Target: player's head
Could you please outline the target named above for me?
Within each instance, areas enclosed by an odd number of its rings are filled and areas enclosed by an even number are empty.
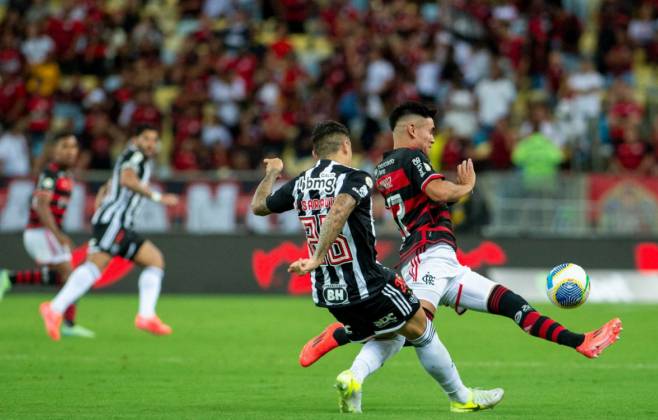
[[[428,154],[431,147],[434,141],[434,130],[435,126],[434,122],[435,110],[419,102],[405,102],[394,109],[389,117],[389,122],[393,135],[395,147],[406,147],[418,149]]]
[[[146,157],[150,158],[156,155],[159,149],[159,137],[157,129],[155,127],[148,125],[140,125],[133,131],[133,141],[134,143]]]
[[[79,151],[78,141],[74,135],[70,133],[60,133],[53,136],[52,149],[52,157],[55,162],[60,165],[67,168],[73,166],[77,160]]]
[[[315,126],[312,132],[313,152],[313,156],[317,159],[328,159],[335,160],[344,164],[350,164],[352,157],[352,149],[349,130],[342,124],[335,121],[329,120],[320,123]]]

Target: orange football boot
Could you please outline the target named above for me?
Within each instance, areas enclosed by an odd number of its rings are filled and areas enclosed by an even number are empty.
[[[173,331],[171,327],[164,323],[155,315],[152,317],[145,317],[138,315],[135,319],[135,327],[142,330],[149,332],[155,335],[170,335]]]
[[[46,331],[49,336],[55,341],[59,341],[61,336],[60,335],[60,331],[63,315],[57,313],[52,310],[50,302],[42,302],[39,308],[39,311],[43,319],[45,326]]]
[[[314,363],[327,353],[340,345],[333,336],[334,332],[338,329],[344,327],[343,323],[337,322],[331,324],[320,334],[307,342],[304,346],[299,357],[299,362],[302,367],[308,367]]]
[[[585,338],[582,344],[576,348],[578,352],[589,358],[597,358],[605,349],[620,339],[619,335],[622,328],[622,321],[618,318],[614,318],[595,331],[591,332],[585,334]]]

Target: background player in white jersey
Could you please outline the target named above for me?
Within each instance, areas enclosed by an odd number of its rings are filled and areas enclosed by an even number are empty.
[[[421,300],[428,313],[433,314],[439,305],[450,306],[460,313],[468,309],[505,316],[514,320],[523,330],[531,335],[572,348],[589,358],[598,357],[603,350],[618,340],[622,322],[617,317],[595,331],[583,334],[571,331],[535,310],[524,298],[459,263],[456,256],[456,239],[453,233],[448,205],[471,193],[475,185],[475,173],[472,162],[468,160],[459,165],[456,183],[449,182],[433,170],[427,156],[434,139],[434,110],[414,101],[399,105],[391,114],[390,122],[394,140],[394,150],[386,153],[375,169],[376,187],[382,194],[400,230],[402,241],[400,255],[403,277]],[[310,362],[340,344],[333,336],[340,338],[339,329],[334,328],[332,336],[323,336],[316,346],[306,344],[305,349],[315,347],[316,351],[308,351]]]
[[[158,318],[155,311],[164,272],[164,259],[161,252],[151,241],[141,238],[133,229],[135,216],[144,198],[168,205],[177,205],[178,197],[173,194],[162,194],[152,191],[148,186],[152,164],[148,161],[158,153],[159,138],[157,130],[149,126],[142,126],[137,128],[135,135],[115,164],[112,177],[107,187],[107,193],[92,218],[93,237],[89,242],[87,261],[76,269],[71,275],[65,285],[52,301],[41,303],[40,310],[48,335],[54,340],[60,340],[59,327],[61,323],[64,309],[85,294],[94,283],[113,256],[120,256],[133,261],[144,268],[139,279],[139,311],[135,321],[135,327],[159,335],[171,334],[172,329]]]
[[[329,121],[316,126],[312,135],[314,157],[318,159],[316,165],[293,179],[271,194],[275,182],[284,167],[280,159],[266,159],[266,174],[257,189],[252,202],[252,211],[259,216],[295,209],[305,230],[310,257],[293,263],[288,270],[300,274],[311,273],[313,300],[317,306],[325,307],[345,326],[343,330],[346,338],[354,342],[367,341],[352,367],[338,375],[336,385],[339,392],[339,409],[344,412],[361,412],[361,386],[373,362],[381,366],[385,360],[397,353],[407,339],[415,347],[420,363],[449,396],[452,406],[486,408],[494,406],[502,399],[503,391],[499,389],[489,391],[471,390],[464,386],[448,352],[440,341],[431,323],[420,308],[419,302],[400,277],[377,262],[371,196],[372,180],[367,173],[351,168],[352,152],[348,129],[338,122]]]

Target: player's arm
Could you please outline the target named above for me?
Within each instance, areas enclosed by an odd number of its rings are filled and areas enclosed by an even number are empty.
[[[160,202],[168,206],[172,206],[178,204],[178,195],[167,193],[163,194],[151,190],[148,186],[143,184],[140,180],[135,169],[131,166],[124,166],[121,171],[120,176],[120,184],[121,186],[129,189],[134,192],[150,199],[156,202]]]
[[[266,216],[274,212],[280,212],[275,209],[268,207],[268,197],[270,197],[275,183],[283,169],[283,163],[281,159],[277,158],[263,160],[266,166],[265,171],[265,175],[259,184],[255,192],[251,202],[251,209],[253,213],[258,216]]]
[[[307,273],[319,267],[324,260],[329,249],[341,232],[349,216],[357,205],[357,201],[352,195],[345,193],[341,193],[336,196],[327,217],[322,224],[320,229],[319,238],[314,254],[309,259],[301,259],[290,265],[287,272],[293,272],[300,275]]]
[[[107,182],[100,187],[95,197],[94,208],[94,209],[98,209],[101,205],[102,201],[107,194],[111,180],[108,180]]]
[[[424,193],[432,200],[438,202],[454,202],[471,193],[475,185],[476,177],[472,160],[469,159],[462,162],[457,168],[457,182],[455,183],[438,178],[429,180],[423,187]]]
[[[47,177],[45,177],[38,187],[39,189],[36,193],[34,207],[38,217],[41,223],[46,229],[50,230],[61,245],[67,247],[71,248],[73,244],[72,240],[59,228],[51,211],[50,204],[53,195],[54,179]]]

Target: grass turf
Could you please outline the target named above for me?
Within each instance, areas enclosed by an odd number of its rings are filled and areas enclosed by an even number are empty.
[[[297,354],[304,342],[332,319],[327,311],[314,308],[309,298],[164,296],[159,305],[160,316],[175,328],[172,337],[154,337],[136,330],[132,325],[137,302],[136,296],[94,295],[85,298],[78,310],[80,323],[98,332],[95,340],[63,338],[58,344],[47,339],[36,309],[43,296],[10,294],[0,304],[0,418],[190,418],[265,419],[277,418],[318,419],[339,418],[333,384],[336,374],[349,366],[360,345],[352,345],[336,350],[308,370],[297,367]],[[545,306],[538,308],[574,330],[591,330],[616,315],[625,322],[621,341],[606,351],[599,360],[589,360],[570,349],[527,336],[508,319],[470,312],[460,317],[443,307],[434,321],[468,386],[506,388],[506,397],[497,409],[474,415],[490,418],[658,418],[658,361],[656,356],[658,307],[647,305],[590,305],[571,311]],[[406,348],[365,383],[362,418],[405,419],[450,417],[447,399],[420,366],[412,349]]]

